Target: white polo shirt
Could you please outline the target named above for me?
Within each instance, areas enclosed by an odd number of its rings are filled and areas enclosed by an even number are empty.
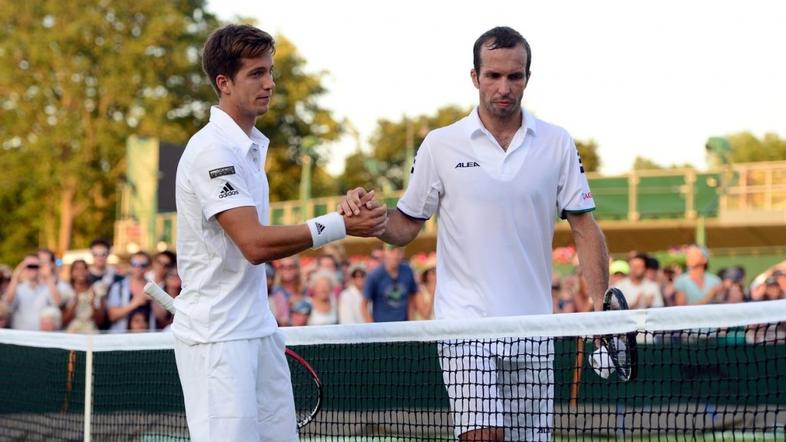
[[[176,180],[178,270],[182,279],[182,291],[174,302],[176,310],[172,331],[176,337],[188,343],[202,343],[263,337],[272,334],[277,328],[276,322],[268,306],[265,269],[249,262],[216,220],[215,215],[226,210],[244,206],[256,207],[260,223],[269,224],[269,187],[263,167],[269,140],[254,127],[250,138],[221,108],[214,106],[211,110],[210,122],[190,139],[178,165]]]
[[[438,226],[437,258],[438,278],[435,302],[435,317],[439,319],[459,319],[492,316],[543,314],[552,312],[551,289],[551,250],[554,226],[557,216],[564,218],[568,212],[579,213],[593,210],[595,206],[575,145],[566,130],[537,119],[523,111],[522,125],[505,152],[481,123],[476,108],[465,118],[449,126],[431,131],[418,151],[408,187],[397,208],[411,218],[427,219],[436,213]]]

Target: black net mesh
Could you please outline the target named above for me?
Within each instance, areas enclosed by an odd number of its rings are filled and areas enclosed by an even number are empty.
[[[0,344],[0,441],[28,441],[83,440],[84,428],[85,353],[65,350]]]

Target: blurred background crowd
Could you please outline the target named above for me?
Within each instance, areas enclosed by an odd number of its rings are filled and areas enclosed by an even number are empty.
[[[42,249],[29,253],[15,267],[0,264],[0,328],[81,333],[154,331],[168,329],[173,317],[142,291],[147,281],[154,281],[173,297],[179,296],[181,288],[175,252],[163,251],[151,256],[144,252],[136,252],[117,265],[110,265],[111,246],[106,240],[96,239],[91,244],[89,257],[62,266],[52,250]],[[294,256],[265,264],[270,308],[280,326],[320,325],[433,319],[434,294],[437,282],[435,253],[417,254],[405,259],[404,249],[379,244],[366,256],[347,256],[340,244],[332,244],[323,248],[318,256]],[[786,290],[786,264],[776,263],[760,275],[747,275],[744,266],[732,266],[713,273],[709,271],[709,252],[698,245],[679,248],[677,261],[661,262],[654,256],[635,251],[610,262],[609,283],[623,291],[631,309],[718,303],[734,303],[782,299]],[[553,309],[555,313],[591,312],[593,305],[573,249],[554,251],[555,270],[552,280]]]

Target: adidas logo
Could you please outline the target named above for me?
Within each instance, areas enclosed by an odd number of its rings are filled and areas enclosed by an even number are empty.
[[[231,184],[227,182],[223,187],[219,195],[219,198],[224,198],[236,195],[240,194],[239,193]]]
[[[325,229],[325,226],[317,222],[315,224],[317,232],[318,235],[322,233]]]

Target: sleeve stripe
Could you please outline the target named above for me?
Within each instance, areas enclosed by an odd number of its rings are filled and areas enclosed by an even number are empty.
[[[592,207],[590,208],[574,210],[566,210],[568,209],[563,210],[560,216],[561,219],[566,219],[568,214],[579,214],[586,213],[594,211],[597,207]]]
[[[410,219],[417,221],[426,221],[431,218],[422,218],[410,215],[403,210],[402,210],[400,206],[397,205],[397,210],[405,216]]]

